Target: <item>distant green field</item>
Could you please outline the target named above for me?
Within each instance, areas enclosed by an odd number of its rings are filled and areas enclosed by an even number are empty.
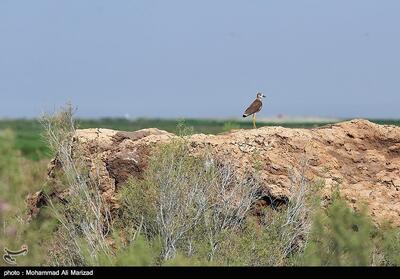
[[[141,119],[131,120],[116,118],[103,118],[94,120],[85,120],[81,119],[77,120],[77,128],[106,128],[118,130],[133,131],[141,129],[153,127],[175,133],[178,133],[178,124],[183,122],[186,127],[191,127],[195,133],[216,134],[234,129],[248,129],[252,128],[251,120],[246,122],[235,120],[215,120],[193,119],[179,120],[157,119]],[[13,131],[15,136],[15,142],[16,148],[20,150],[24,156],[34,160],[45,158],[50,156],[48,149],[41,135],[42,129],[39,121],[32,119],[19,119],[15,120],[0,120],[0,130],[9,129]],[[280,126],[294,128],[310,128],[322,126],[331,123],[327,122],[302,122],[304,123],[292,122],[277,123],[267,122],[257,122],[258,127],[267,126]],[[387,124],[400,126],[400,120],[377,120],[371,119],[370,121],[380,124]],[[0,144],[2,144],[2,140],[0,136]]]

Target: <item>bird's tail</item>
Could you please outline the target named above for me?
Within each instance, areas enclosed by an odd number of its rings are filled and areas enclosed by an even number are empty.
[[[249,115],[243,114],[243,118],[247,117]]]

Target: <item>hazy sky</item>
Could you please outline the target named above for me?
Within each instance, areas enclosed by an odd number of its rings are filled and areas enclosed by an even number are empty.
[[[267,95],[261,116],[272,116],[277,114],[352,117],[385,117],[400,118],[400,0],[277,0],[273,1],[263,0],[234,1],[230,0],[199,1],[147,0],[112,1],[88,0],[0,0],[0,117],[33,117],[70,101],[78,108],[78,115],[85,117],[111,116],[152,117],[240,117],[259,89]]]

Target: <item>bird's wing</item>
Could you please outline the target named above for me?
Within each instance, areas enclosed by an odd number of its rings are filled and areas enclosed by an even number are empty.
[[[261,110],[262,106],[262,102],[260,100],[256,99],[246,110],[244,113],[244,116],[248,116],[252,114],[256,113]]]

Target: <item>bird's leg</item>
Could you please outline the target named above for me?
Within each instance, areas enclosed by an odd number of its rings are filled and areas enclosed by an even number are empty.
[[[256,129],[256,113],[254,113],[253,116],[253,128]]]

